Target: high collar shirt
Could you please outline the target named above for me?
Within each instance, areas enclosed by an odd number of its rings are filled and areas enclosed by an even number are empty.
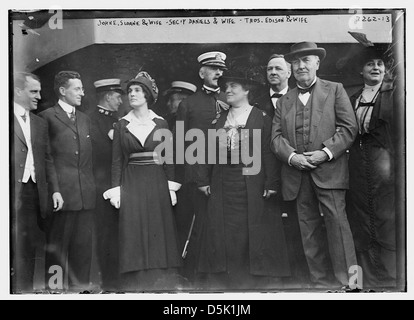
[[[286,94],[288,90],[288,86],[287,85],[284,89],[279,92],[275,92],[271,87],[270,90],[270,95],[272,102],[273,105],[276,110],[276,106],[277,100],[280,98],[274,97],[272,97],[274,93],[275,94],[282,94],[282,95]]]
[[[27,183],[31,177],[34,183],[36,182],[36,178],[34,162],[33,151],[31,137],[31,129],[30,112],[20,105],[14,102],[14,113],[21,127],[26,141],[27,149],[28,149],[27,154],[22,181],[23,183]],[[25,116],[26,120],[23,120],[23,116]]]

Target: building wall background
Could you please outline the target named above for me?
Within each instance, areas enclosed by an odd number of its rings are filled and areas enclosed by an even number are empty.
[[[73,70],[80,73],[85,90],[85,94],[82,105],[81,110],[88,111],[96,105],[95,91],[93,85],[94,81],[105,78],[120,78],[123,82],[123,87],[126,88],[126,82],[133,77],[141,70],[145,70],[156,80],[160,93],[158,101],[154,108],[162,115],[165,111],[166,98],[161,94],[169,88],[171,82],[177,80],[193,82],[198,88],[202,83],[198,75],[199,65],[196,60],[199,54],[212,50],[225,52],[227,56],[226,64],[231,65],[253,66],[262,68],[264,77],[268,57],[274,53],[288,53],[291,44],[259,43],[261,44],[95,44],[68,54],[34,71],[42,80],[42,100],[39,106],[39,112],[54,105],[58,99],[53,91],[53,81],[55,74],[62,70]],[[352,93],[358,85],[362,84],[359,74],[351,68],[337,69],[337,62],[353,49],[354,44],[317,44],[327,50],[327,56],[322,63],[318,74],[322,78],[343,83],[347,90]],[[127,97],[124,95],[122,108],[125,112],[128,108]],[[290,81],[290,86],[294,86],[294,78],[292,74]]]

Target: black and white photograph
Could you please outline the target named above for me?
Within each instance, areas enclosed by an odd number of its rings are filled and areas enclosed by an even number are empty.
[[[359,297],[407,294],[409,273],[407,142],[410,131],[407,120],[407,9],[398,2],[383,8],[343,3],[341,7],[300,6],[289,8],[268,3],[258,8],[241,2],[233,8],[183,6],[143,8],[93,6],[86,8],[61,5],[8,5],[7,11],[8,83],[7,151],[8,205],[3,211],[8,253],[2,260],[6,273],[2,291],[11,298],[63,296],[106,298],[144,297],[172,299],[194,293],[207,299],[225,298],[240,294],[277,299],[286,294]],[[224,308],[210,305],[193,313],[242,315],[251,312],[249,304]],[[166,304],[160,315],[176,315],[188,310]]]

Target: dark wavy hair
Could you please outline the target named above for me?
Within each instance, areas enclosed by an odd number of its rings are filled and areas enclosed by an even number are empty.
[[[148,106],[149,107],[153,105],[154,104],[154,100],[149,90],[145,85],[138,83],[129,83],[127,86],[127,94],[129,94],[129,89],[132,85],[136,85],[141,87],[143,91],[145,99],[146,99]]]
[[[65,87],[67,86],[70,79],[81,79],[81,77],[79,73],[74,71],[61,71],[57,74],[56,75],[54,81],[54,90],[57,96],[60,96],[59,89],[61,87]]]

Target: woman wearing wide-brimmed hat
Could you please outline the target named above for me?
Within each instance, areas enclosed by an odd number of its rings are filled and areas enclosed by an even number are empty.
[[[225,78],[227,103],[231,106],[229,110],[223,112],[213,121],[216,130],[224,130],[217,143],[218,146],[216,164],[208,164],[200,168],[197,181],[199,188],[208,198],[208,206],[202,231],[198,265],[198,272],[207,274],[207,289],[220,289],[224,290],[277,288],[278,283],[274,277],[290,276],[290,272],[282,221],[280,212],[274,212],[269,207],[278,187],[276,161],[270,149],[271,119],[260,110],[250,104],[249,99],[253,89],[259,83],[255,80],[259,74],[250,74],[248,69],[231,70]],[[247,164],[243,156],[255,154],[252,163]],[[258,133],[259,141],[254,138],[254,129]],[[254,167],[258,165],[258,171],[254,173]],[[223,150],[224,158],[219,157]]]
[[[154,136],[158,129],[168,129],[168,123],[148,108],[156,102],[158,91],[155,81],[145,72],[141,72],[127,83],[128,98],[132,110],[115,125],[113,147],[112,180],[113,189],[108,190],[104,195],[116,207],[120,207],[119,220],[119,257],[122,288],[127,291],[173,290],[177,284],[176,270],[182,264],[177,244],[176,230],[172,207],[175,201],[175,191],[179,190],[179,185],[174,182],[174,168],[172,164],[161,164],[159,156],[155,152],[156,147],[162,142],[156,140]]]
[[[358,135],[350,151],[349,163],[350,175],[350,187],[348,195],[347,210],[357,252],[358,265],[362,266],[364,287],[392,287],[396,285],[396,239],[395,235],[394,152],[393,117],[393,85],[391,81],[383,81],[387,71],[386,65],[387,59],[384,48],[377,46],[365,48],[354,60],[357,69],[362,76],[365,85],[358,92],[350,97],[358,122]]]

